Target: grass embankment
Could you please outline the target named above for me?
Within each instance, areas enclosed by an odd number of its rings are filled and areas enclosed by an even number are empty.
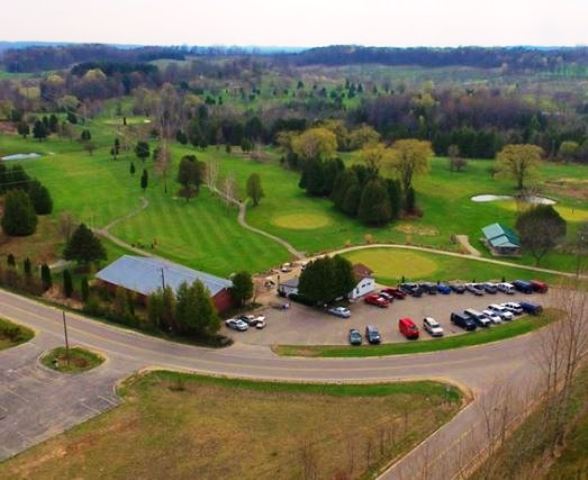
[[[13,323],[7,320],[0,318],[0,350],[6,349],[26,342],[34,337],[34,332],[28,328]]]
[[[0,465],[0,477],[13,479],[82,477],[86,479],[168,478],[179,479],[288,479],[307,478],[303,471],[312,472],[312,478],[365,478],[367,474],[406,452],[453,416],[462,405],[461,394],[456,388],[435,382],[398,383],[366,385],[327,385],[259,382],[207,377],[168,372],[154,372],[130,379],[119,389],[124,399],[121,406],[24,453]]]
[[[478,329],[474,332],[465,333],[458,335],[436,339],[411,341],[376,345],[348,346],[306,346],[286,345],[273,347],[278,355],[293,356],[326,357],[362,357],[425,353],[485,344],[511,338],[528,333],[544,326],[552,320],[549,315],[538,317],[525,317],[516,319],[510,322],[484,329]]]
[[[104,358],[97,354],[80,347],[73,347],[69,349],[69,359],[67,355],[65,347],[59,347],[52,350],[42,357],[41,362],[47,367],[62,373],[81,373],[92,369],[98,366],[104,362]]]

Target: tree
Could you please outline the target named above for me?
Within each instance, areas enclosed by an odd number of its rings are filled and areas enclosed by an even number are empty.
[[[353,266],[351,262],[344,257],[336,254],[332,259],[333,279],[334,283],[333,288],[334,294],[337,296],[334,298],[345,297],[355,288],[357,284],[353,270]]]
[[[558,155],[561,160],[568,162],[575,160],[578,153],[580,147],[578,143],[574,141],[565,141],[561,143],[558,151]]]
[[[177,180],[183,187],[179,194],[184,197],[185,197],[187,202],[192,197],[199,192],[200,187],[204,180],[206,165],[205,163],[197,160],[196,156],[192,155],[185,155],[181,160],[178,169],[178,175]]]
[[[367,225],[380,226],[389,222],[392,217],[391,203],[386,186],[381,179],[377,178],[368,182],[364,187],[362,192],[358,210],[358,218]]]
[[[64,294],[66,298],[71,298],[71,297],[73,293],[73,286],[72,277],[70,272],[67,268],[63,272],[63,288]]]
[[[67,244],[64,251],[64,258],[67,260],[73,260],[81,264],[86,264],[102,260],[106,260],[106,252],[99,238],[83,223],[77,227]]]
[[[91,141],[92,137],[91,132],[87,129],[85,129],[81,132],[80,139],[83,142],[87,142]]]
[[[517,184],[517,190],[523,190],[525,186],[525,182],[529,181],[537,172],[544,151],[536,145],[522,144],[517,145],[506,145],[498,154],[496,160],[496,171],[503,176],[514,178]]]
[[[308,263],[300,277],[299,288],[299,294],[315,304],[327,304],[337,299],[344,298],[352,291],[356,284],[351,263],[343,257],[339,256],[333,257],[324,257]]]
[[[53,208],[53,204],[52,199],[49,192],[47,188],[37,181],[34,181],[29,184],[29,195],[35,211],[39,215],[46,215],[51,213]]]
[[[144,193],[145,193],[146,189],[148,185],[148,174],[146,169],[143,169],[143,173],[142,173],[140,181],[140,185]]]
[[[26,139],[27,137],[30,133],[30,128],[27,122],[19,122],[17,127],[17,131],[19,135]]]
[[[353,217],[357,216],[362,194],[362,189],[358,181],[356,179],[355,182],[351,184],[345,193],[341,207],[341,209],[344,213]]]
[[[42,121],[38,120],[36,120],[33,127],[33,137],[38,140],[40,141],[44,140],[47,136],[47,130],[45,126]]]
[[[74,229],[74,219],[72,215],[68,212],[62,212],[59,217],[59,223],[58,227],[64,241],[67,242],[71,237],[72,233]]]
[[[41,279],[43,291],[45,291],[49,290],[52,286],[52,275],[48,265],[44,263],[41,267]]]
[[[359,154],[360,158],[367,168],[370,175],[375,176],[379,174],[380,169],[386,158],[390,156],[389,150],[381,143],[372,143],[364,145]]]
[[[462,157],[458,146],[453,144],[448,147],[449,170],[452,171],[460,172],[466,167],[467,163],[467,159]]]
[[[184,283],[179,287],[177,293],[176,316],[176,321],[180,332],[189,335],[199,337],[207,337],[216,333],[220,327],[220,322],[209,292],[203,284],[197,280],[191,285]]]
[[[335,134],[327,128],[321,127],[309,129],[299,135],[292,138],[291,142],[293,151],[304,160],[314,159],[314,160],[331,158],[335,154],[337,147],[337,139]]]
[[[88,278],[85,276],[81,278],[80,283],[80,291],[82,300],[84,303],[88,301],[89,295],[89,287]]]
[[[252,201],[254,206],[258,205],[260,201],[265,195],[261,183],[261,179],[258,173],[253,173],[248,177],[246,187],[247,195]]]
[[[516,226],[523,248],[527,249],[535,259],[537,265],[539,265],[541,259],[550,251],[565,237],[567,229],[566,222],[554,208],[550,205],[538,205],[520,214],[517,219]]]
[[[150,148],[148,143],[144,141],[139,141],[135,147],[135,153],[138,158],[143,162],[150,156]]]
[[[401,187],[399,181],[391,179],[387,179],[386,182],[387,190],[390,201],[391,214],[391,218],[394,219],[398,218],[402,207],[402,196]],[[412,205],[412,209],[414,209],[414,205]]]
[[[136,171],[136,170],[135,166],[133,162],[131,162],[130,165],[129,171],[131,175],[134,175]]]
[[[35,232],[38,220],[32,203],[28,194],[21,190],[11,190],[5,195],[4,211],[1,223],[4,233],[10,236],[28,236]]]
[[[7,265],[12,268],[15,268],[16,266],[16,260],[15,256],[11,253],[7,255]]]
[[[397,172],[401,183],[403,193],[406,200],[409,191],[412,186],[414,176],[428,172],[429,166],[429,159],[433,154],[430,142],[412,139],[399,140],[393,144],[393,148],[392,165]]]
[[[245,271],[236,273],[232,278],[233,285],[230,290],[233,298],[237,306],[241,306],[251,299],[253,295],[254,291],[254,286],[251,274]]]
[[[23,263],[23,269],[25,277],[27,280],[31,278],[32,274],[32,265],[31,261],[29,257],[26,257]]]

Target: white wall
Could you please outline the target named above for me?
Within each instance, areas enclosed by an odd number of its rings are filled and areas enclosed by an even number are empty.
[[[367,294],[375,290],[375,278],[365,278],[357,284],[353,291],[349,293],[349,299],[354,300]]]

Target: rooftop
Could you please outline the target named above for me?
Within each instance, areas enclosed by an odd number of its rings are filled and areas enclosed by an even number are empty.
[[[96,278],[109,283],[144,295],[148,295],[156,291],[164,285],[170,287],[176,292],[182,283],[192,284],[195,280],[200,280],[213,296],[222,290],[233,286],[231,281],[213,275],[188,268],[181,265],[156,258],[124,255],[97,273]]]
[[[494,247],[520,247],[520,241],[518,235],[511,229],[499,223],[495,223],[482,228],[482,231],[487,241]]]
[[[373,273],[373,272],[370,268],[365,265],[361,263],[358,263],[353,265],[352,270],[353,268],[353,273],[355,278],[358,282],[366,278],[368,278],[372,277]]]

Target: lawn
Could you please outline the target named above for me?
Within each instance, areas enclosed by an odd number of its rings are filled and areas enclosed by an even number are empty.
[[[333,385],[268,383],[207,377],[167,372],[154,372],[128,380],[120,390],[123,397],[122,405],[0,465],[0,477],[13,479],[42,478],[126,479],[131,478],[154,479],[292,479],[305,478],[304,470],[316,472],[314,478],[362,478],[406,452],[452,417],[463,404],[458,389],[435,382],[347,385]]]
[[[68,353],[64,347],[59,347],[52,350],[42,357],[41,362],[47,367],[60,372],[72,374],[84,372],[95,368],[104,362],[104,358],[97,354],[80,347],[71,347]]]
[[[0,351],[26,342],[34,337],[34,332],[28,328],[15,324],[7,320],[0,318]]]
[[[548,317],[544,316],[539,318],[531,317],[519,318],[510,322],[487,329],[479,329],[474,332],[464,333],[459,335],[422,341],[402,342],[377,345],[347,346],[301,346],[287,345],[274,347],[274,351],[280,355],[291,356],[326,357],[365,357],[423,353],[447,350],[485,344],[511,338],[531,332],[546,325],[550,321]]]

